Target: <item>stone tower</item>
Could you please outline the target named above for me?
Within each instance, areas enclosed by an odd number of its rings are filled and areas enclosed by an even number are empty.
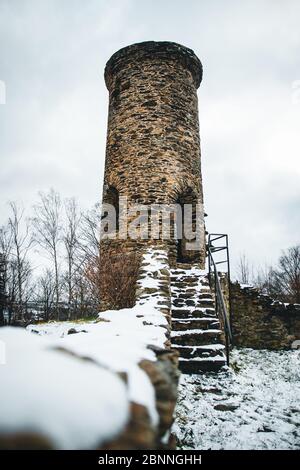
[[[164,204],[172,208],[174,204],[181,207],[185,204],[189,205],[194,231],[198,236],[192,250],[186,243],[194,238],[184,234],[176,240],[174,234],[180,232],[179,224],[185,219],[171,214],[171,238],[165,239],[160,230],[158,237],[150,233],[148,239],[141,236],[133,240],[125,235],[119,219],[116,224],[116,238],[109,238],[101,241],[101,253],[117,252],[120,247],[139,253],[146,245],[158,245],[163,243],[168,249],[170,262],[174,267],[179,262],[192,262],[204,267],[205,261],[205,232],[203,212],[203,197],[200,158],[200,145],[197,90],[202,80],[202,64],[193,51],[181,45],[170,42],[154,42],[150,41],[132,45],[119,50],[109,60],[105,69],[105,80],[109,93],[109,106],[105,169],[103,195],[103,203],[110,203],[115,207],[117,218],[121,217],[120,201],[126,198],[128,208],[137,204],[141,204],[147,207]],[[154,207],[153,212],[160,219],[159,211]]]

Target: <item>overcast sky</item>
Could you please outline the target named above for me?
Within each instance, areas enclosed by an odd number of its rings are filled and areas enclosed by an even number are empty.
[[[33,203],[39,190],[57,189],[64,197],[76,196],[82,206],[87,207],[99,200],[102,187],[107,119],[108,96],[103,77],[104,64],[116,50],[132,43],[148,40],[166,40],[178,42],[193,49],[203,63],[204,75],[198,94],[199,102],[203,179],[208,231],[228,232],[230,238],[233,261],[244,251],[255,264],[275,262],[281,250],[300,242],[300,0],[86,0],[0,0],[0,79],[6,84],[6,104],[0,104],[0,224],[4,223],[7,216],[7,200],[21,200],[28,208]]]

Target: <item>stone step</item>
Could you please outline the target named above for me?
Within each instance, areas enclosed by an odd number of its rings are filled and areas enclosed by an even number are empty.
[[[172,295],[171,297],[171,301],[173,304],[180,303],[184,303],[185,301],[186,300],[181,298],[175,297]]]
[[[198,295],[198,298],[201,299],[209,299],[213,300],[213,297],[211,293],[209,292],[205,293],[204,294],[202,290]]]
[[[198,300],[197,304],[199,307],[200,308],[210,308],[214,307],[214,302],[211,298],[211,300],[207,299],[208,300]]]
[[[195,307],[197,303],[195,300],[189,299],[183,299],[179,298],[181,299],[172,299],[172,305],[173,307],[177,307],[181,308],[184,307],[186,308]]]
[[[194,297],[195,297],[196,292],[191,293],[191,292],[184,291],[180,293],[179,293],[177,297],[177,298],[182,299],[190,299]]]
[[[184,301],[186,305],[187,306],[191,307],[196,305],[196,301],[191,299],[185,299]]]
[[[188,309],[186,308],[190,309],[191,308],[187,306],[184,301],[179,301],[173,300],[172,303],[172,308],[177,309]]]
[[[186,284],[184,281],[180,281],[176,282],[172,282],[172,286],[173,290],[179,290],[190,289],[194,289],[199,287],[199,282],[195,282]]]
[[[175,331],[181,331],[195,329],[207,330],[208,329],[220,329],[220,324],[218,320],[219,319],[209,318],[188,318],[190,319],[184,318],[186,319],[172,319],[172,330]]]
[[[200,291],[202,292],[200,293],[207,294],[211,294],[212,296],[212,292],[211,289],[208,287],[209,288],[201,286]]]
[[[187,315],[191,314],[192,310],[188,308],[184,308],[176,309],[176,307],[175,307],[173,308],[172,309],[172,317],[183,318]]]
[[[184,304],[183,308],[179,308],[173,307],[171,312],[173,320],[174,319],[179,319],[198,318],[209,318],[207,317],[218,320],[217,319],[215,312],[213,309],[205,309],[201,310],[196,308],[187,308]]]
[[[176,272],[179,269],[183,270],[187,270],[191,269],[192,265],[191,267],[191,264],[183,262],[179,263],[177,263],[177,267]]]
[[[200,374],[204,372],[217,372],[221,370],[226,364],[226,359],[216,360],[189,360],[179,359],[179,368],[183,374]]]
[[[172,288],[172,293],[173,291],[174,295],[177,295],[181,293],[193,293],[195,294],[199,292],[199,289],[198,291],[197,286],[193,287],[189,286],[190,287],[180,287]]]
[[[188,275],[185,273],[186,274],[181,274],[177,275],[171,274],[170,276],[172,281],[175,282],[185,282],[188,284],[190,284],[192,282],[206,282],[206,280],[200,276],[194,275]]]
[[[197,304],[193,312],[195,316],[196,315],[199,313],[199,315],[204,312],[205,312],[205,316],[209,316],[217,318],[216,314],[215,309],[211,307],[207,308],[203,308],[198,305]]]
[[[198,358],[202,359],[204,358],[215,357],[224,358],[225,351],[225,347],[222,345],[211,345],[211,347],[207,346],[198,346],[194,347],[188,346],[182,346],[176,345],[175,349],[179,352],[180,357],[193,359]],[[216,346],[216,348],[213,347]]]
[[[197,346],[211,344],[218,344],[221,342],[221,338],[222,332],[216,329],[217,330],[202,330],[204,331],[196,330],[188,330],[180,332],[176,332],[174,331],[171,335],[171,343],[176,347],[175,345]]]
[[[225,347],[223,344],[223,336],[220,323],[215,311],[215,306],[214,295],[209,286],[208,278],[202,274],[189,271],[187,266],[183,265],[177,270],[172,270],[171,275],[172,313],[172,330],[171,339],[172,347],[178,350],[179,354],[179,365],[181,370],[185,373],[200,373],[204,371],[218,371],[226,364],[225,351]]]

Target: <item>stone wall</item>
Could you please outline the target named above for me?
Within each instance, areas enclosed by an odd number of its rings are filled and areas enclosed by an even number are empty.
[[[296,340],[300,340],[300,305],[292,304],[285,304],[274,300],[268,296],[260,294],[258,290],[252,287],[242,287],[240,284],[236,283],[231,285],[232,299],[232,309],[234,345],[241,347],[246,347],[258,349],[286,349],[292,347],[292,343]]]
[[[175,443],[170,433],[174,417],[174,411],[177,399],[177,390],[180,373],[178,367],[178,353],[171,346],[171,302],[170,279],[170,268],[167,248],[164,244],[157,242],[157,245],[145,250],[145,246],[141,245],[137,251],[141,254],[141,259],[136,288],[136,301],[145,325],[150,324],[153,319],[147,312],[147,308],[153,309],[163,315],[168,321],[164,326],[166,339],[162,348],[149,344],[148,348],[155,352],[156,362],[143,359],[138,366],[146,372],[153,386],[155,393],[156,407],[159,417],[158,427],[153,428],[146,408],[136,403],[131,403],[131,416],[128,424],[120,436],[105,445],[104,449],[162,449],[175,448]]]
[[[148,375],[155,389],[157,408],[160,419],[158,431],[158,439],[164,438],[165,445],[160,440],[158,447],[171,445],[170,429],[173,423],[173,415],[177,397],[177,389],[179,376],[178,361],[178,352],[171,348],[171,301],[170,278],[170,269],[167,249],[162,247],[150,249],[143,253],[141,266],[137,283],[137,289],[136,293],[137,303],[141,305],[151,305],[167,319],[166,332],[166,340],[163,348],[151,347],[157,356],[157,362],[141,361],[140,366]]]
[[[11,357],[24,341],[23,355],[32,349],[32,354],[26,363],[9,361],[0,371],[8,374],[1,389],[8,417],[0,414],[0,449],[64,449],[69,438],[77,449],[83,443],[79,438],[73,443],[74,435],[90,432],[91,414],[99,417],[99,429],[93,425],[93,432],[100,436],[93,448],[113,450],[122,449],[165,449],[174,448],[175,444],[170,432],[176,403],[179,374],[178,365],[178,353],[172,349],[170,341],[171,323],[170,271],[167,251],[161,247],[143,252],[136,288],[137,303],[133,308],[114,311],[101,312],[97,321],[80,323],[55,322],[27,327],[31,332],[16,328],[0,328],[0,337],[7,346],[7,357]],[[49,392],[42,395],[43,406],[38,412],[36,397],[45,384],[33,375],[39,367],[32,368],[33,357],[41,363],[40,375],[47,374],[43,369],[44,358],[50,355],[53,362],[52,374],[49,378]],[[68,364],[64,365],[65,361],[78,368],[78,373],[73,374],[72,379],[77,405],[68,399],[64,404],[64,413],[59,412],[61,405],[60,400],[55,399],[57,387],[68,386],[67,380]],[[87,404],[91,398],[88,381],[83,391],[84,396],[80,396],[81,375],[90,364],[94,367],[97,389],[93,394],[93,406]],[[128,417],[111,430],[111,423],[107,422],[107,408],[115,420],[126,406]],[[21,404],[17,395],[10,396],[10,391],[13,386],[22,391],[26,385],[26,399]],[[113,392],[101,379],[101,374],[111,379],[120,393]],[[16,407],[20,412],[12,425],[7,425]],[[49,415],[55,417],[55,433],[47,423]],[[74,419],[74,412],[81,416],[70,429],[67,424]],[[31,421],[30,410],[35,410],[35,417]],[[36,335],[47,336],[47,342]],[[64,434],[64,443],[60,438]]]

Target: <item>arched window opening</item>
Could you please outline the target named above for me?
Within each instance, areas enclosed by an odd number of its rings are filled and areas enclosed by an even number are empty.
[[[179,195],[176,202],[178,206],[179,215],[177,212],[176,220],[177,252],[177,263],[188,263],[197,262],[199,255],[199,246],[196,247],[197,243],[196,231],[197,225],[197,206],[198,198],[191,189]]]
[[[103,201],[106,204],[108,204],[114,207],[115,211],[115,222],[114,226],[117,233],[119,230],[119,194],[118,190],[114,187],[113,186],[109,186],[104,196]],[[108,214],[104,214],[104,218],[106,215]]]

